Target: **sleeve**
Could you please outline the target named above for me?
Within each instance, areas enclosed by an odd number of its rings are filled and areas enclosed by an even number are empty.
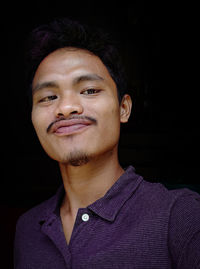
[[[22,261],[24,260],[26,249],[26,244],[23,243],[26,242],[27,242],[27,230],[28,224],[26,220],[26,214],[22,214],[17,221],[16,226],[14,242],[14,252],[13,250],[14,258],[14,269],[19,269],[23,267]]]
[[[18,264],[19,265],[20,247],[19,238],[20,238],[19,234],[20,234],[19,230],[18,226],[19,228],[19,222],[18,220],[16,227],[15,237],[14,244],[14,269],[15,269],[19,268]]]
[[[173,268],[180,269],[187,269],[191,268],[196,269],[200,269],[200,195],[192,191],[186,190],[184,194],[179,197],[174,204],[171,210],[169,225],[169,246],[173,264]]]

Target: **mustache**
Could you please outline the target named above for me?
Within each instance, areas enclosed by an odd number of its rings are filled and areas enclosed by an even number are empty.
[[[82,120],[88,120],[92,122],[92,123],[96,125],[97,124],[97,120],[94,118],[89,116],[77,115],[73,115],[67,118],[63,117],[61,117],[58,119],[50,123],[46,130],[48,134],[50,132],[53,125],[58,122],[64,120],[71,120],[75,119]]]

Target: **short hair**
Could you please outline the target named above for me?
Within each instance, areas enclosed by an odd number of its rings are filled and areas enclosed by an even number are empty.
[[[86,25],[67,18],[58,18],[48,24],[42,25],[32,31],[28,41],[28,50],[26,60],[27,81],[29,85],[29,93],[32,101],[32,81],[36,71],[41,61],[52,52],[65,47],[72,47],[86,50],[99,57],[107,69],[112,78],[116,84],[119,102],[121,102],[122,98],[127,90],[127,81],[124,66],[122,63],[121,57],[115,41],[106,33],[101,29]]]

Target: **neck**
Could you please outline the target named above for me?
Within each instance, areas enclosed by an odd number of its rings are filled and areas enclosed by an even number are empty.
[[[76,167],[66,164],[59,163],[66,194],[61,208],[65,210],[65,212],[75,216],[79,208],[84,208],[91,204],[97,200],[105,195],[105,194],[110,188],[124,172],[118,161],[117,154],[112,152],[100,157],[96,158],[92,160],[88,163],[84,165]]]

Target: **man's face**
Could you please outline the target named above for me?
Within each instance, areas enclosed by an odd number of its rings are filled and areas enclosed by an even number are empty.
[[[120,122],[124,122],[128,120],[128,115],[126,119],[122,114],[123,105],[120,107],[118,99],[116,85],[109,73],[107,69],[98,57],[84,50],[68,48],[60,49],[48,55],[40,64],[35,74],[33,81],[33,97],[32,120],[35,129],[39,139],[44,149],[50,157],[62,163],[70,163],[70,159],[74,161],[74,165],[80,165],[82,162],[75,162],[80,159],[85,160],[102,155],[102,154],[116,150],[118,143],[120,132]]]

